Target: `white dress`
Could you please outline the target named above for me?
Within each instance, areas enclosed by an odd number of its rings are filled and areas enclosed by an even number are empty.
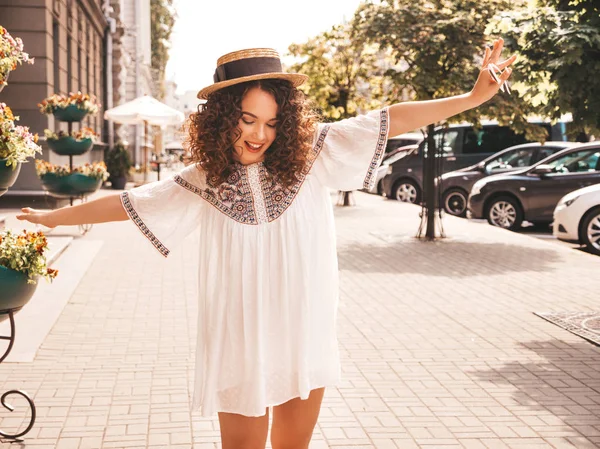
[[[260,163],[237,167],[226,183],[215,186],[195,164],[185,168],[176,176],[121,193],[121,201],[129,217],[160,253],[166,257],[189,233],[198,232],[199,241],[199,309],[193,410],[199,410],[203,416],[210,416],[219,411],[252,416],[263,416],[267,407],[281,404],[298,397],[306,399],[312,389],[337,385],[340,379],[340,364],[336,334],[336,313],[338,301],[338,271],[334,220],[330,189],[347,191],[370,187],[385,150],[389,117],[385,108],[364,115],[331,124],[320,124],[316,130],[309,173],[288,190],[265,179],[266,168]]]

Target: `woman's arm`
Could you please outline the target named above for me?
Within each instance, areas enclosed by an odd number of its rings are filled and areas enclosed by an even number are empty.
[[[92,224],[116,221],[124,221],[129,218],[123,207],[120,198],[120,194],[108,196],[74,206],[68,206],[51,211],[45,212],[30,208],[22,208],[23,214],[17,215],[16,219],[24,220],[51,228],[61,225],[69,225]]]
[[[460,113],[478,106],[492,98],[497,93],[501,86],[510,76],[512,72],[510,65],[517,59],[514,55],[502,62],[498,62],[503,46],[503,40],[499,39],[494,42],[492,52],[487,47],[483,60],[482,69],[472,91],[466,94],[440,99],[425,101],[406,102],[393,105],[389,108],[390,120],[388,136],[395,136],[448,118]],[[496,81],[490,71],[490,65],[504,71],[499,78],[500,82]]]

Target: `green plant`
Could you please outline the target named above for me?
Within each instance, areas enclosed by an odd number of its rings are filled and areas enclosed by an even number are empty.
[[[133,164],[129,153],[122,143],[117,143],[107,154],[105,158],[107,169],[111,177],[113,178],[126,176]]]
[[[7,84],[6,80],[10,71],[16,69],[17,65],[26,62],[33,65],[34,59],[23,51],[23,41],[19,38],[13,38],[7,30],[0,25],[0,87],[1,87]]]
[[[31,133],[28,127],[21,126],[14,123],[20,118],[15,116],[10,109],[5,103],[0,103],[0,159],[7,159],[6,166],[12,166],[14,170],[19,162],[25,162],[26,159],[42,153],[41,149],[37,144],[38,136]]]
[[[45,254],[48,248],[46,236],[41,231],[33,232],[23,230],[21,234],[16,234],[9,230],[0,232],[0,265],[25,274],[28,276],[28,283],[35,285],[37,276],[42,276],[51,282],[56,276],[59,271],[47,267],[47,263]]]

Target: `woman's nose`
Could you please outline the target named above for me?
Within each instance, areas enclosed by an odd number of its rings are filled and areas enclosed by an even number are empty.
[[[256,139],[260,141],[261,143],[265,138],[266,134],[265,125],[257,125],[255,132]]]

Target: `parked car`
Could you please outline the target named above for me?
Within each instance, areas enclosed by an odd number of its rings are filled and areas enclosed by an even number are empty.
[[[472,124],[451,125],[447,128],[436,128],[434,137],[438,143],[443,145],[443,150],[440,161],[442,174],[475,164],[506,148],[527,142],[524,135],[516,133],[506,126],[501,126],[491,121],[482,121],[481,129],[475,129]],[[390,198],[417,203],[421,202],[423,182],[422,178],[426,149],[424,141],[419,144],[419,150],[408,157],[388,166],[388,171],[382,182],[384,195]],[[566,141],[566,127],[562,121],[552,126],[548,123],[534,122],[546,128],[552,141]]]
[[[383,191],[382,180],[387,175],[388,165],[410,155],[418,149],[418,145],[416,144],[403,146],[391,151],[385,155],[380,166],[378,168],[376,174],[376,180],[372,188],[367,192],[375,194],[382,195]]]
[[[566,194],[577,189],[600,182],[600,143],[592,142],[578,145],[561,151],[541,161],[529,168],[505,174],[497,174],[481,179],[474,184],[469,196],[467,217],[476,218],[486,218],[490,224],[512,230],[519,229],[524,219],[535,224],[552,223],[553,212],[559,200]]]
[[[382,162],[376,174],[376,181],[373,186],[368,192],[381,195],[382,191],[381,180],[385,175],[387,171],[387,164],[391,161],[396,161],[403,157],[407,154],[405,150],[415,148],[423,141],[424,137],[422,133],[405,133],[388,139],[383,157]]]
[[[553,218],[553,235],[560,240],[576,243],[586,246],[589,251],[600,256],[600,184],[590,186],[576,190],[566,195],[560,199],[554,211]]]
[[[405,133],[388,139],[383,160],[389,155],[396,150],[403,147],[410,145],[417,145],[421,143],[424,139],[424,135],[421,133]]]
[[[443,174],[440,178],[440,189],[442,193],[442,206],[446,213],[457,216],[466,216],[467,200],[470,191],[475,182],[489,175],[508,172],[531,166],[537,162],[559,151],[578,144],[571,142],[554,142],[548,141],[543,144],[537,143],[531,143],[512,146],[489,157],[478,163],[462,169]]]

